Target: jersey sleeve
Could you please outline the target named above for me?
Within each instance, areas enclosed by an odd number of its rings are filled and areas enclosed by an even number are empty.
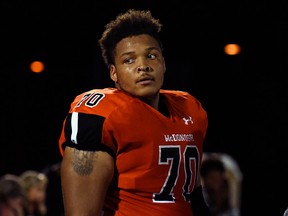
[[[68,114],[63,125],[62,135],[59,142],[62,151],[68,146],[79,150],[92,151],[99,151],[99,150],[107,152],[114,157],[114,152],[107,146],[102,143],[102,131],[105,118],[102,116],[86,113],[73,112]]]
[[[112,134],[103,134],[110,130],[104,127],[107,127],[107,122],[106,120],[115,107],[115,104],[110,102],[114,100],[109,99],[109,97],[114,97],[108,94],[110,96],[106,98],[106,92],[99,90],[89,91],[75,97],[75,100],[71,103],[69,111],[63,123],[62,127],[62,131],[59,139],[59,143],[60,153],[63,155],[65,147],[68,146],[79,150],[92,151],[106,151],[115,158],[115,146],[112,138],[109,138],[110,135],[113,136]],[[102,138],[105,137],[106,141]]]

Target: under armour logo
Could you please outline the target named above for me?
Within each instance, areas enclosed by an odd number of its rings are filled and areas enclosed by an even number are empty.
[[[183,117],[183,119],[186,125],[188,125],[189,122],[189,120],[192,125],[193,123],[193,121],[191,116],[188,117],[190,118],[187,118]]]

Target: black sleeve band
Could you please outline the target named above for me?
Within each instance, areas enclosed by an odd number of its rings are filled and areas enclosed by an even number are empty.
[[[190,200],[192,209],[194,216],[211,216],[211,212],[205,200],[203,195],[202,186],[198,186],[198,187],[194,189],[190,196]]]

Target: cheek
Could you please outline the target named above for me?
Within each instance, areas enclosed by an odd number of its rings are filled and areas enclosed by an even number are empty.
[[[132,72],[134,71],[125,70],[123,73],[123,71],[117,74],[118,83],[119,82],[124,83],[128,83],[133,82],[136,78],[136,73]]]
[[[157,62],[156,64],[152,65],[152,67],[156,72],[157,70],[158,74],[162,74],[161,75],[165,74],[166,68],[165,64],[164,64],[161,62]]]
[[[16,197],[18,198],[14,198],[9,201],[9,204],[12,206],[17,208],[18,206],[22,206],[23,204],[23,198],[21,197]]]
[[[159,72],[157,73],[156,74],[157,80],[163,82],[164,81],[165,71],[164,72],[163,68],[159,68],[157,71]]]

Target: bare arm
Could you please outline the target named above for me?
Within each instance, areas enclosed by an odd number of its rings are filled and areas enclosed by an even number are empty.
[[[93,216],[100,215],[101,211],[109,184],[111,182],[114,172],[114,160],[108,153],[100,151],[95,151],[97,152],[78,150],[66,146],[61,165],[61,180],[65,211],[65,216]]]

